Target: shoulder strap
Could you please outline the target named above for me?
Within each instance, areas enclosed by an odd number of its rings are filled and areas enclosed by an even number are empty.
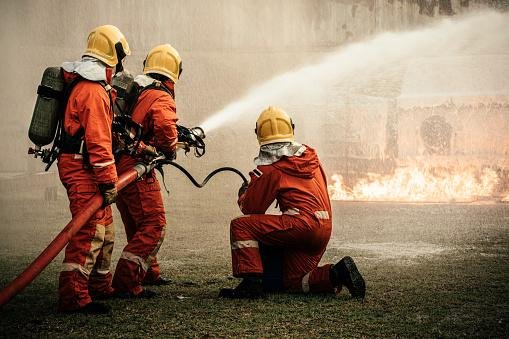
[[[129,97],[128,110],[125,114],[131,116],[141,94],[147,90],[154,89],[163,91],[167,93],[174,99],[174,92],[166,87],[163,83],[155,79],[154,82],[144,87],[139,86],[135,81],[133,88],[133,94]]]
[[[143,88],[140,94],[140,96],[142,92],[146,90],[151,89],[161,90],[167,93],[174,99],[175,96],[174,91],[171,90],[164,85],[161,81],[157,80],[156,79],[153,83]]]

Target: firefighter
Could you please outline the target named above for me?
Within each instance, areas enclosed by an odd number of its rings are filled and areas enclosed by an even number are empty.
[[[111,209],[108,205],[115,201],[117,176],[112,149],[111,127],[113,114],[111,104],[115,94],[111,89],[109,83],[113,74],[122,69],[122,59],[130,53],[127,40],[117,27],[110,25],[96,27],[90,32],[85,53],[80,61],[65,62],[62,66],[66,83],[75,83],[70,93],[64,114],[63,127],[64,138],[58,158],[59,177],[67,191],[72,215],[78,214],[96,193],[100,192],[104,198],[104,204],[95,214],[70,240],[65,250],[65,256],[59,279],[59,292],[58,309],[62,312],[107,313],[111,310],[107,305],[93,301],[92,298],[108,296],[112,293],[110,266],[114,237]]]
[[[238,203],[243,215],[231,221],[230,232],[233,276],[243,279],[235,289],[222,289],[219,296],[227,298],[254,298],[262,296],[267,291],[286,291],[306,293],[337,293],[345,285],[353,297],[365,297],[365,283],[352,258],[347,256],[334,265],[317,266],[331,237],[332,219],[331,206],[328,194],[325,174],[314,149],[308,146],[294,141],[294,126],[289,116],[279,108],[270,106],[261,113],[256,123],[256,133],[260,146],[259,155],[255,160],[256,168],[250,174],[250,183],[240,188]],[[264,214],[275,199],[281,211],[281,215]]]
[[[118,262],[113,280],[113,285],[119,296],[134,298],[150,298],[156,293],[146,289],[141,285],[163,285],[169,282],[161,277],[159,265],[156,259],[156,255],[164,238],[166,223],[165,212],[159,183],[153,170],[140,180],[127,187],[118,195],[117,206],[123,221],[127,237],[128,243],[124,249]],[[143,75],[136,76],[135,81],[140,88],[140,94],[132,112],[131,119],[142,126],[142,156],[150,158],[161,152],[169,159],[174,159],[177,145],[177,132],[176,125],[178,120],[174,98],[174,87],[182,70],[182,63],[178,52],[170,44],[163,44],[155,47],[149,52],[144,62]],[[135,165],[138,161],[136,156],[122,154],[117,163],[117,171],[121,173]]]

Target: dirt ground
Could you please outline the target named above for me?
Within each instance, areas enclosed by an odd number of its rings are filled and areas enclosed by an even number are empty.
[[[354,257],[367,282],[367,297],[363,302],[352,300],[343,292],[337,296],[325,295],[312,296],[286,294],[270,295],[266,299],[254,301],[234,301],[217,299],[218,289],[233,286],[238,282],[230,277],[230,256],[228,242],[228,221],[239,213],[235,201],[237,183],[224,177],[199,190],[185,184],[176,185],[170,180],[171,195],[166,198],[169,224],[167,237],[160,252],[159,258],[164,274],[174,281],[169,286],[152,288],[160,294],[152,300],[113,300],[108,302],[113,308],[112,316],[61,315],[56,312],[57,281],[62,255],[55,259],[33,283],[1,310],[0,336],[5,337],[209,337],[232,337],[236,336],[271,337],[507,337],[509,333],[509,204],[427,204],[333,203],[334,233],[322,262],[335,262],[345,255]],[[30,263],[68,221],[67,201],[60,190],[58,200],[44,203],[37,197],[0,200],[0,282],[3,287]],[[116,261],[126,240],[119,217],[115,213],[117,229],[114,257]]]

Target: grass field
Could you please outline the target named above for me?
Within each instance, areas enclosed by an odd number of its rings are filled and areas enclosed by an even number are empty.
[[[1,310],[0,335],[4,337],[161,337],[232,337],[236,336],[273,337],[509,337],[509,204],[458,205],[357,203],[334,203],[334,234],[322,262],[335,262],[345,255],[354,257],[367,282],[367,297],[363,302],[350,299],[344,292],[337,296],[323,295],[312,296],[286,294],[270,295],[266,299],[253,301],[234,301],[217,299],[218,290],[222,287],[234,287],[238,281],[230,278],[230,255],[228,247],[228,220],[238,213],[233,202],[219,208],[203,207],[201,202],[188,196],[184,199],[169,198],[168,206],[169,232],[159,256],[164,273],[174,281],[168,286],[152,288],[160,294],[152,300],[108,300],[114,311],[110,316],[63,315],[55,312],[57,280],[61,255],[25,290]],[[34,203],[5,201],[1,203],[0,281],[3,286],[28,265],[68,220],[65,197],[44,207]],[[125,242],[124,234],[117,215],[117,241],[114,255],[116,260]],[[219,199],[211,191],[199,199]],[[228,201],[235,201],[233,196],[222,196]],[[14,214],[15,208],[23,212]]]

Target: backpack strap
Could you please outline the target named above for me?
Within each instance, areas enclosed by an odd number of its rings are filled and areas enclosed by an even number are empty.
[[[152,83],[143,87],[136,82],[134,82],[130,91],[128,91],[124,98],[126,105],[123,111],[119,105],[115,107],[121,112],[114,117],[113,127],[113,132],[118,134],[118,135],[124,142],[124,147],[114,151],[117,156],[122,153],[131,155],[136,154],[140,143],[144,136],[142,130],[142,126],[134,122],[131,118],[132,114],[138,103],[140,96],[147,90],[154,89],[164,91],[174,98],[174,92],[165,86],[161,81],[155,79]],[[151,105],[159,98],[156,98],[149,104]]]

